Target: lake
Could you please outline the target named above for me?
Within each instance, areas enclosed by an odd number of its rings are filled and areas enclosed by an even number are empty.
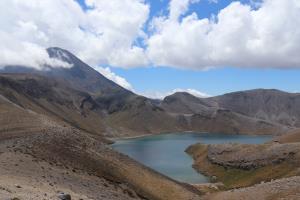
[[[129,139],[125,139],[117,140],[112,146],[112,148],[120,152],[129,156],[139,162],[173,179],[184,182],[193,183],[208,183],[209,179],[205,176],[197,172],[192,168],[193,160],[189,155],[185,153],[185,149],[189,146],[196,143],[214,144],[229,143],[257,144],[264,143],[272,139],[272,136],[259,136],[237,135],[220,134],[198,133],[174,133],[170,134],[161,134]]]

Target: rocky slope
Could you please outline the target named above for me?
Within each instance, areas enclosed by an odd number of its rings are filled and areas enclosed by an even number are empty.
[[[222,183],[216,185],[214,192],[219,189],[230,191],[224,192],[219,192],[212,194],[207,194],[205,199],[294,199],[300,199],[299,189],[300,185],[299,179],[300,173],[300,155],[299,130],[294,130],[290,132],[275,138],[270,142],[263,144],[214,144],[210,145],[200,144],[196,144],[189,147],[187,151],[194,159],[194,168],[199,171],[211,177],[212,181]],[[242,188],[233,190],[231,188]]]
[[[299,188],[300,184],[300,176],[295,176],[297,177],[286,178],[270,181],[272,182],[258,184],[251,187],[244,188],[231,190],[225,192],[221,192],[213,194],[206,195],[203,199],[208,200],[242,200],[240,199],[247,200],[262,200],[260,199],[269,200],[300,200],[300,192]]]
[[[275,137],[273,141],[281,143],[300,143],[300,129],[294,129],[288,132],[283,135],[276,137]]]
[[[94,100],[89,93],[76,90],[67,86],[62,82],[39,75],[29,74],[0,74],[0,94],[19,107],[27,109],[37,113],[52,117],[54,119],[58,122],[62,122],[67,123],[75,127],[100,135],[104,130],[103,119],[102,121],[103,115],[99,106]],[[13,124],[14,120],[7,124]]]
[[[185,129],[198,131],[205,132],[215,132],[243,134],[272,134],[275,135],[284,133],[291,128],[284,124],[263,119],[244,114],[230,109],[222,105],[216,100],[220,97],[210,98],[198,98],[191,95],[187,93],[176,93],[167,97],[161,102],[160,106],[169,113],[176,115],[180,119],[180,123],[185,126]]]
[[[126,156],[113,151],[107,144],[109,142],[100,135],[80,130],[55,117],[38,113],[18,105],[1,95],[0,102],[0,107],[5,109],[0,109],[0,121],[2,130],[0,136],[0,197],[5,199],[9,198],[32,199],[57,199],[60,192],[65,192],[76,198],[87,199],[185,199],[198,199],[199,196],[196,190],[189,186],[171,180],[137,163]]]
[[[236,115],[249,117],[272,124],[279,124],[286,127],[300,127],[300,112],[299,108],[300,100],[300,94],[283,92],[278,90],[266,89],[257,89],[254,90],[235,92],[209,98],[198,98],[186,93],[176,93],[167,97],[162,101],[161,106],[166,110],[171,113],[197,114],[207,116],[218,109],[227,110]],[[243,122],[244,127],[247,126],[247,122]]]
[[[290,93],[284,92],[277,90],[268,90],[258,89],[256,90],[244,91],[231,93],[215,97],[208,99],[211,101],[215,101],[219,106],[248,116],[257,118],[290,126],[300,127],[300,93]]]
[[[154,133],[177,131],[186,131],[191,130],[203,132],[215,132],[249,134],[279,134],[286,131],[287,127],[277,124],[239,114],[225,109],[219,109],[212,107],[206,109],[200,109],[204,112],[191,114],[174,113],[162,106],[155,104],[145,97],[134,95],[122,100],[124,104],[120,105],[111,104],[99,99],[99,97],[73,88],[62,80],[49,78],[44,76],[33,74],[2,74],[0,77],[0,94],[13,102],[19,106],[29,109],[35,112],[48,115],[76,127],[89,132],[110,137],[117,136],[129,136]]]
[[[207,158],[211,163],[230,168],[235,168],[247,170],[255,169],[266,166],[271,165],[279,164],[283,162],[298,162],[300,165],[300,147],[299,143],[282,144],[276,143],[270,143],[262,145],[242,144],[234,144],[212,145],[207,145]]]
[[[218,181],[223,182],[226,188],[244,187],[259,183],[262,181],[268,181],[279,178],[300,175],[300,143],[291,143],[281,144],[277,142],[271,142],[264,144],[257,145],[235,144],[228,144],[210,145],[196,144],[188,148],[187,152],[192,155],[195,161],[194,166],[196,169],[206,174],[214,179],[214,181]]]

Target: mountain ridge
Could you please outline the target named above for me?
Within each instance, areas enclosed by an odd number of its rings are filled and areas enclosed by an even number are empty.
[[[25,80],[27,74],[43,76],[49,81],[53,80],[59,83],[55,86],[59,88],[60,92],[68,94],[77,102],[81,101],[83,97],[71,91],[84,91],[87,103],[92,104],[91,108],[87,106],[84,112],[79,108],[73,105],[74,109],[69,111],[70,116],[63,114],[59,114],[78,127],[83,127],[87,130],[110,137],[128,136],[159,133],[166,132],[189,131],[234,133],[241,134],[262,134],[261,131],[266,134],[279,134],[298,123],[292,123],[291,119],[282,117],[277,119],[270,117],[272,114],[271,110],[262,110],[267,117],[259,117],[257,113],[251,112],[244,108],[241,95],[243,92],[231,93],[215,97],[203,98],[196,97],[188,93],[183,93],[179,92],[166,97],[161,101],[155,101],[139,95],[125,89],[106,78],[97,71],[83,62],[70,52],[57,47],[46,49],[50,57],[59,59],[72,65],[72,68],[51,68],[50,70],[38,71],[20,67],[16,68],[6,67],[1,71],[9,73],[13,76],[19,72],[23,72]],[[252,93],[264,93],[266,90],[256,90]],[[237,94],[239,102],[231,103]],[[253,108],[256,103],[250,102],[244,106],[248,107],[250,103]],[[52,105],[48,98],[43,104]],[[255,95],[256,99],[264,95]],[[67,98],[60,95],[61,100]],[[290,123],[282,123],[283,119]],[[32,79],[39,81],[37,77]],[[48,90],[50,88],[39,88]],[[84,105],[80,106],[84,109]]]

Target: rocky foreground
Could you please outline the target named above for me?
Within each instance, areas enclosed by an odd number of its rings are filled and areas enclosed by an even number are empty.
[[[22,107],[13,103],[4,97],[0,95],[0,122],[1,126],[0,143],[0,199],[18,199],[25,200],[58,199],[62,196],[63,199],[68,199],[68,194],[74,199],[110,199],[114,200],[131,199],[155,199],[159,200],[172,199],[199,199],[199,193],[193,187],[176,182],[134,161],[128,157],[112,150],[109,146],[109,141],[101,135],[89,133],[71,126],[69,124],[46,115],[40,114]]]
[[[296,177],[285,178],[265,183],[258,184],[253,186],[239,189],[231,190],[224,192],[220,192],[213,194],[204,195],[203,199],[208,200],[274,200],[278,199],[283,200],[300,200],[300,188],[299,190],[300,182],[300,176],[294,176]]]
[[[298,143],[283,144],[277,143],[270,143],[262,145],[240,144],[209,145],[207,147],[207,158],[211,163],[229,168],[234,168],[246,170],[257,169],[261,167],[279,164],[284,163],[300,163],[300,144]]]
[[[247,200],[258,199],[300,199],[300,140],[299,130],[294,130],[285,135],[276,138],[271,142],[259,145],[241,144],[229,144],[209,145],[199,144],[193,145],[187,149],[187,152],[192,155],[195,161],[194,168],[203,173],[211,177],[212,181],[216,182],[215,187],[209,186],[215,190],[208,190],[205,199],[243,199]],[[215,192],[221,190],[228,190],[225,192]]]

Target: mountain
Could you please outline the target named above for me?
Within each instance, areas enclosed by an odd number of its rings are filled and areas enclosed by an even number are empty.
[[[214,101],[215,101],[219,106],[247,116],[254,117],[260,119],[278,123],[288,126],[300,127],[300,93],[289,93],[277,90],[259,89],[256,90],[244,91],[231,93],[208,99]]]
[[[161,104],[161,105],[166,111],[174,113],[191,114],[207,112],[212,112],[216,106],[216,103],[205,98],[199,98],[185,92],[177,92],[172,95],[165,97]]]
[[[198,98],[186,93],[176,93],[170,96],[166,97],[162,103],[163,107],[170,112],[193,114],[197,113],[197,114],[213,112],[217,109],[223,109],[228,110],[237,115],[250,117],[251,118],[290,127],[300,127],[300,93],[289,93],[272,89],[256,89],[254,90],[234,92],[214,97],[206,98]]]
[[[70,64],[71,68],[63,68],[46,66],[46,70],[40,71],[24,66],[6,66],[0,72],[0,171],[10,178],[18,181],[22,186],[9,185],[9,181],[0,179],[1,186],[5,184],[6,191],[24,190],[28,190],[27,194],[34,194],[27,199],[42,199],[45,194],[53,196],[59,191],[65,190],[72,185],[73,190],[69,192],[78,199],[90,197],[94,199],[156,199],[160,200],[171,199],[199,199],[199,191],[188,185],[176,182],[139,164],[128,157],[112,150],[108,145],[113,137],[135,136],[152,133],[192,131],[216,133],[241,134],[282,134],[298,125],[298,95],[275,91],[262,90],[233,93],[211,98],[198,98],[187,93],[176,93],[160,101],[155,101],[129,91],[109,80],[69,52],[59,48],[48,48],[49,56],[62,60]],[[30,186],[32,181],[38,186],[46,181],[46,185],[40,192]],[[103,193],[99,197],[99,187]]]
[[[106,95],[118,93],[131,94],[131,92],[123,88],[112,81],[106,78],[101,74],[89,66],[74,55],[68,51],[57,47],[52,47],[47,49],[49,57],[58,59],[67,63],[71,66],[69,67],[60,67],[44,66],[44,70],[38,70],[25,66],[7,66],[2,69],[2,72],[7,73],[22,73],[37,74],[52,78],[59,79],[63,80],[74,88],[78,90],[86,91],[93,94],[102,95]]]
[[[164,99],[161,103],[161,107],[168,112],[181,117],[182,124],[186,124],[187,129],[196,131],[207,132],[247,134],[279,134],[284,132],[289,129],[286,125],[271,121],[254,117],[240,112],[236,112],[234,109],[230,109],[225,106],[221,106],[219,101],[216,99],[220,97],[204,98],[199,98],[187,93],[183,92],[179,92],[169,96]]]
[[[291,123],[282,123],[283,117],[274,120],[273,113],[278,114],[268,107],[263,111],[267,117],[263,118],[257,115],[262,113],[258,108],[255,114],[250,104],[254,106],[260,104],[261,99],[260,95],[248,94],[248,101],[243,101],[243,98],[232,94],[210,98],[199,98],[187,93],[176,93],[167,97],[162,102],[154,101],[142,96],[137,95],[121,87],[115,83],[109,80],[68,51],[55,47],[47,49],[50,57],[56,58],[68,63],[72,67],[68,68],[63,68],[47,66],[47,70],[38,71],[27,67],[17,66],[11,66],[7,67],[2,70],[10,80],[14,80],[17,85],[23,85],[25,82],[27,90],[17,90],[13,93],[18,96],[20,92],[35,103],[31,103],[27,108],[40,112],[40,107],[43,106],[43,112],[49,112],[72,125],[87,131],[111,137],[120,136],[129,136],[155,133],[181,131],[222,132],[226,133],[263,134],[278,134],[284,132]],[[277,102],[273,99],[275,108],[280,101],[284,102],[287,100],[283,99]],[[40,96],[33,95],[31,90],[38,91]],[[288,114],[292,114],[293,107],[290,107]],[[285,106],[293,106],[292,101]],[[259,94],[265,92],[262,90],[257,92]],[[251,98],[259,102],[250,101]],[[38,102],[38,106],[31,107]],[[4,90],[8,86],[3,86]],[[19,98],[18,102],[23,102]],[[17,88],[11,88],[12,91]],[[36,85],[40,86],[38,89]],[[17,99],[16,97],[9,97]]]
[[[114,112],[118,108],[122,107],[125,103],[126,99],[136,95],[120,86],[112,81],[108,79],[88,65],[83,62],[78,58],[68,51],[57,47],[47,48],[47,51],[50,57],[59,59],[67,63],[71,66],[70,68],[62,67],[57,67],[45,66],[46,70],[36,70],[32,68],[24,66],[8,66],[3,68],[2,71],[4,73],[17,73],[36,74],[44,76],[49,78],[56,79],[74,89],[87,92],[91,95],[97,98],[98,102],[110,112]]]
[[[43,76],[35,74],[0,74],[0,94],[19,107],[33,111],[33,112],[43,114],[49,116],[59,122],[63,122],[86,131],[100,135],[105,129],[102,119],[103,119],[103,114],[100,107],[89,93],[77,90],[71,88],[63,82]]]

